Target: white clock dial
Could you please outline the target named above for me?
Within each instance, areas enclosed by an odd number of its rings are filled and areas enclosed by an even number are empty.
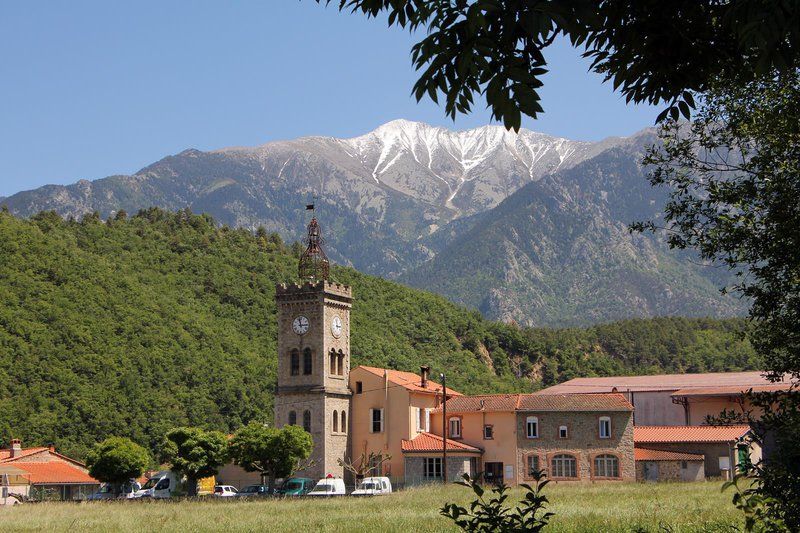
[[[292,323],[292,328],[295,333],[299,335],[304,335],[308,331],[309,327],[309,321],[306,317],[301,315],[295,318]]]
[[[331,324],[331,331],[335,338],[340,338],[342,331],[342,322],[340,317],[337,315],[333,317]]]

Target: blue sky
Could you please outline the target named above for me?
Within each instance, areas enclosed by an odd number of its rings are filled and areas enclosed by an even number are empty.
[[[409,93],[417,76],[410,63],[410,47],[418,39],[399,29],[388,30],[384,23],[317,5],[313,0],[119,2],[0,0],[0,196],[50,183],[63,183],[133,172],[154,161],[187,148],[212,149],[236,145],[250,145],[307,135],[356,136],[398,117],[461,129],[488,124],[489,114],[481,103],[473,114],[453,122],[445,116],[442,108],[425,99],[418,105]],[[587,73],[588,63],[563,42],[546,50],[551,69],[542,92],[545,115],[537,121],[527,119],[522,126],[538,131],[575,139],[594,140],[613,135],[627,135],[652,124],[659,109],[643,106],[628,106],[598,75]]]

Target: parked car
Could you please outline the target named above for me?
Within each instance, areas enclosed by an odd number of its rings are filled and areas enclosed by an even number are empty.
[[[268,485],[250,485],[245,487],[235,495],[238,497],[244,498],[251,497],[262,497],[271,496],[277,493],[276,489],[270,490]]]
[[[323,497],[344,496],[346,492],[344,480],[340,478],[329,477],[319,480],[315,486],[307,495],[317,497]]]
[[[228,485],[216,485],[214,488],[214,492],[213,497],[234,497],[238,495],[238,490],[234,486]]]
[[[357,484],[356,489],[350,494],[353,496],[370,496],[388,494],[392,493],[392,486],[388,477],[367,477]]]
[[[314,481],[309,478],[287,478],[277,492],[278,494],[286,496],[303,496],[309,493],[314,486]]]
[[[89,495],[85,499],[88,501],[96,501],[112,499],[129,499],[134,498],[137,491],[141,490],[142,486],[135,480],[130,480],[130,481],[122,485],[120,493],[116,494],[113,485],[108,483],[102,484],[99,491]]]
[[[171,497],[174,492],[178,490],[179,479],[173,471],[166,470],[160,471],[150,477],[144,485],[138,490],[133,493],[132,498],[147,498],[162,499]]]

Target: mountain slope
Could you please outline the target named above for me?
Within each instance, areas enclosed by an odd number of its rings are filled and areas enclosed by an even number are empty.
[[[638,164],[644,146],[656,141],[650,129],[628,138],[613,138],[594,143],[578,142],[523,130],[516,134],[494,125],[460,132],[397,119],[357,138],[308,137],[247,148],[230,148],[209,152],[188,150],[154,163],[131,176],[116,176],[64,186],[49,186],[13,195],[3,201],[16,216],[28,216],[51,208],[63,216],[79,217],[97,210],[103,219],[122,209],[132,213],[152,205],[171,210],[187,208],[212,215],[220,223],[251,229],[261,226],[293,241],[301,236],[305,204],[314,200],[326,232],[328,253],[336,262],[391,279],[398,278],[482,310],[488,317],[509,319],[528,324],[567,325],[629,317],[674,314],[725,316],[741,314],[745,306],[730,297],[720,297],[716,288],[725,280],[714,270],[695,266],[687,257],[668,252],[651,237],[632,238],[625,228],[630,222],[658,214],[664,198],[650,188]],[[543,206],[533,215],[507,213],[518,202]],[[578,251],[578,259],[565,268],[565,258]],[[546,260],[530,256],[536,250],[550,254]],[[454,261],[464,268],[448,269]],[[470,262],[482,270],[468,268]]]

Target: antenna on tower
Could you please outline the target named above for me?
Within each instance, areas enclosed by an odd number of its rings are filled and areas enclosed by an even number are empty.
[[[321,228],[314,214],[315,208],[314,203],[306,205],[306,211],[312,211],[312,217],[310,222],[307,227],[306,249],[300,257],[299,266],[299,276],[301,279],[316,280],[327,280],[329,276],[329,262],[325,253],[322,247],[324,240],[321,234]]]

